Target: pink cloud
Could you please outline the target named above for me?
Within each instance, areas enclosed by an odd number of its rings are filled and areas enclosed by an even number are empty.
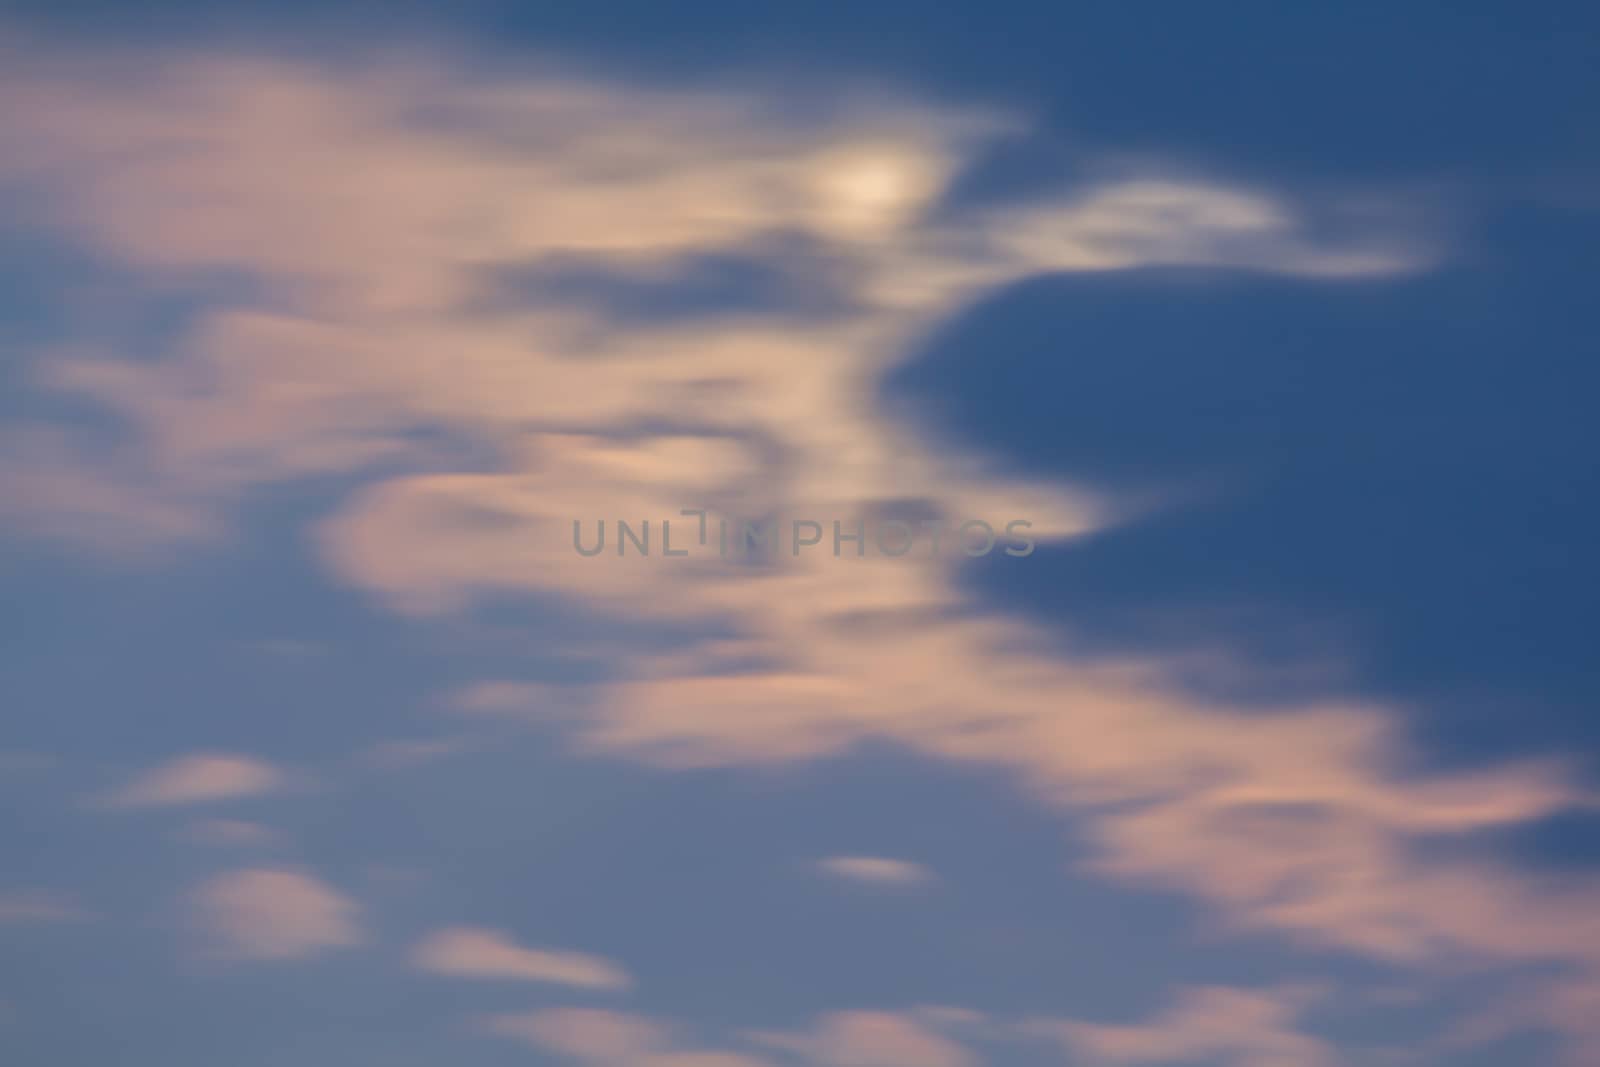
[[[1093,1062],[1118,1065],[1166,1064],[1174,1061],[1207,1058],[1232,1067],[1335,1067],[1339,1060],[1331,1045],[1297,1031],[1297,1018],[1318,995],[1315,990],[1297,989],[1258,991],[1216,987],[1187,989],[1169,1009],[1144,1023],[1111,1026],[1076,1021],[1040,1022],[1024,1028],[1038,1036],[1057,1038],[1070,1051]]]
[[[870,856],[835,856],[818,861],[818,867],[825,873],[847,880],[886,886],[907,887],[926,884],[934,880],[932,872],[920,865],[905,860]]]
[[[910,1015],[871,1011],[848,1011],[823,1016],[810,1030],[799,1033],[764,1033],[752,1035],[763,1044],[790,1051],[821,1067],[973,1067],[977,1062],[969,1050]]]
[[[282,773],[270,765],[247,756],[216,753],[200,753],[176,759],[141,775],[111,797],[110,804],[119,807],[159,807],[188,805],[266,793],[280,786],[284,779]]]
[[[617,965],[599,957],[575,952],[522,947],[499,931],[472,928],[453,928],[434,933],[418,944],[412,954],[412,964],[420,970],[454,977],[532,981],[594,990],[619,990],[628,988],[633,982],[627,972]]]
[[[963,614],[969,598],[949,561],[788,559],[753,579],[747,568],[609,559],[576,566],[567,538],[573,517],[665,516],[708,498],[851,521],[887,498],[921,498],[942,515],[1028,516],[1041,541],[1077,537],[1121,520],[1130,504],[1070,487],[1002,476],[978,458],[939,451],[881,415],[864,388],[931,324],[993,288],[1038,272],[1197,262],[1319,276],[1410,271],[1427,258],[1404,241],[1327,240],[1282,195],[1156,173],[1119,177],[970,224],[931,224],[926,209],[1006,116],[955,115],[929,103],[873,98],[819,121],[778,122],[745,92],[679,94],[555,78],[494,85],[444,69],[361,68],[176,56],[138,78],[83,78],[22,65],[0,73],[0,86],[39,102],[0,129],[0,176],[40,190],[45,219],[109,260],[169,277],[226,266],[258,279],[271,299],[208,309],[160,361],[96,352],[46,360],[42,377],[71,396],[102,403],[131,427],[136,470],[46,433],[27,462],[0,461],[0,498],[20,522],[175,538],[194,532],[193,500],[213,506],[253,487],[311,475],[356,473],[386,459],[315,533],[322,560],[342,579],[407,612],[449,612],[486,593],[553,592],[598,611],[723,623],[740,658],[776,666],[733,674],[717,669],[724,648],[628,657],[626,681],[581,692],[583,746],[670,766],[774,763],[837,753],[865,739],[888,739],[933,759],[1003,768],[1044,803],[1080,819],[1104,875],[1188,891],[1234,926],[1420,965],[1455,959],[1600,968],[1594,880],[1545,878],[1499,864],[1419,860],[1418,837],[1520,824],[1594,801],[1558,763],[1504,764],[1479,772],[1415,773],[1392,709],[1336,703],[1243,711],[1193,699],[1162,660],[1072,659],[1021,625]],[[484,264],[526,264],[577,251],[639,265],[755,242],[771,232],[797,233],[825,248],[859,306],[841,319],[687,323],[649,330],[582,307],[474,316],[463,309]],[[183,804],[259,793],[279,785],[278,772],[249,758],[212,755],[179,760],[134,782],[116,799],[131,806]],[[543,710],[572,696],[495,684],[461,695],[468,710]],[[495,461],[464,468],[409,436],[475,441]],[[325,899],[306,946],[354,936]],[[462,137],[443,138],[413,116],[439,106],[465,117]],[[727,403],[682,426],[704,382],[723,382]],[[765,461],[752,438],[803,464]]]
[[[209,952],[229,959],[286,960],[351,946],[362,941],[358,904],[311,876],[294,870],[261,868],[237,870],[216,876],[198,887],[189,898],[190,915]]]

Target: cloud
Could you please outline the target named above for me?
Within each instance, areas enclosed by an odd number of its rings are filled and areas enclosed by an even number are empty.
[[[653,1055],[639,1062],[638,1067],[771,1067],[767,1061],[740,1053],[710,1050],[667,1051]]]
[[[663,1051],[671,1041],[672,1029],[662,1023],[628,1014],[591,1009],[572,1008],[493,1016],[483,1021],[482,1028],[491,1033],[515,1039],[576,1059],[615,1063],[634,1063],[643,1057]]]
[[[1421,838],[1524,824],[1593,800],[1561,763],[1503,764],[1472,772],[1420,772],[1391,709],[1332,699],[1267,709],[1237,709],[1190,696],[1178,666],[1156,657],[1082,657],[1011,620],[974,614],[957,558],[784,556],[758,568],[712,559],[574,558],[572,519],[667,518],[701,505],[725,516],[813,516],[847,526],[907,498],[946,520],[1028,518],[1040,542],[1081,537],[1122,520],[1127,502],[998,471],[993,463],[923,441],[877,408],[871,386],[927,328],[992,288],[1038,273],[1179,264],[1227,265],[1314,277],[1393,274],[1425,266],[1428,251],[1403,234],[1320,231],[1292,199],[1267,190],[1150,172],[1109,177],[1050,200],[944,223],[926,209],[983,139],[1019,121],[876,96],[799,117],[742,88],[684,93],[552,77],[489,81],[443,67],[343,66],[175,54],[135,75],[108,63],[91,79],[38,62],[7,66],[0,89],[38,101],[0,130],[0,176],[39,194],[46,224],[133,272],[169,283],[226,269],[250,278],[260,295],[203,307],[162,359],[133,359],[88,342],[40,359],[39,380],[120,419],[133,444],[108,457],[52,428],[34,428],[49,463],[5,461],[20,518],[40,526],[179,537],[251,489],[331,473],[359,482],[315,533],[320,557],[339,579],[406,613],[463,611],[481,597],[537,593],[638,622],[696,622],[734,636],[666,656],[616,645],[617,681],[578,688],[576,738],[585,748],[676,767],[793,762],[885,738],[932,759],[1004,768],[1043,802],[1078,818],[1105,876],[1187,891],[1232,925],[1423,967],[1449,960],[1600,967],[1593,879],[1541,877],[1495,862],[1420,858]],[[798,235],[851,297],[811,316],[794,308],[640,321],[598,301],[483,305],[484,273],[572,261],[634,279],[695,257],[749,253],[776,233]],[[123,802],[178,803],[268,788],[262,766],[180,766],[129,788]],[[475,711],[538,709],[550,692],[487,687],[460,700]],[[449,136],[419,115],[455,115]]]
[[[180,806],[261,794],[280,787],[284,776],[271,765],[247,756],[216,753],[200,753],[176,759],[142,775],[111,797],[109,802],[112,806],[130,808]]]
[[[824,872],[844,879],[866,883],[890,886],[911,886],[925,884],[934,880],[932,872],[917,864],[902,860],[867,856],[835,856],[818,861],[818,867]]]
[[[485,979],[506,979],[563,985],[581,989],[622,990],[631,986],[633,980],[620,966],[598,957],[581,953],[521,947],[505,935],[496,931],[473,928],[452,928],[434,933],[418,944],[412,954],[412,965],[421,970],[448,976]]]
[[[71,895],[47,890],[36,889],[0,892],[0,925],[10,924],[23,925],[84,921],[93,918]]]
[[[112,558],[156,557],[175,543],[210,540],[220,535],[223,526],[202,501],[186,497],[180,489],[153,479],[125,454],[88,454],[54,427],[30,426],[0,430],[0,519],[35,537],[64,543]]]
[[[969,1050],[909,1016],[883,1012],[853,1011],[830,1014],[821,1018],[809,1032],[798,1034],[767,1033],[754,1035],[756,1039],[769,1046],[788,1050],[815,1064],[827,1067],[971,1067],[977,1062]]]
[[[259,281],[271,300],[205,311],[170,359],[143,366],[109,354],[49,361],[40,372],[53,387],[101,400],[128,419],[141,443],[115,478],[80,490],[104,464],[46,426],[59,459],[18,464],[12,474],[43,483],[16,506],[90,531],[123,509],[131,527],[184,537],[191,507],[276,479],[363,468],[374,460],[420,459],[415,431],[433,427],[514,446],[519,427],[598,429],[676,398],[684,411],[697,382],[728,381],[726,424],[767,428],[781,416],[785,445],[879,454],[897,438],[837,391],[893,356],[897,341],[982,288],[1044,270],[1103,270],[1150,263],[1233,263],[1294,274],[1409,270],[1418,257],[1390,236],[1355,235],[1344,245],[1309,238],[1292,205],[1269,193],[1156,175],[1115,178],[1052,203],[991,213],[955,228],[929,221],[928,207],[984,140],[1018,125],[1016,117],[955,111],[888,97],[855,98],[804,119],[751,92],[677,93],[555,78],[489,85],[428,65],[323,67],[249,57],[189,59],[175,53],[153,78],[107,62],[100,77],[57,76],[46,63],[12,68],[0,88],[47,102],[9,126],[1,145],[9,178],[37,185],[50,222],[128,267],[160,276],[231,267]],[[568,300],[471,313],[486,267],[530,269],[573,261],[623,280],[670,264],[768,249],[750,268],[789,261],[794,240],[815,251],[817,285],[835,275],[849,288],[851,310],[810,316],[751,314],[638,328],[626,317]],[[833,460],[813,477],[830,493],[916,485],[981,492],[983,480],[945,467],[889,472]],[[463,562],[459,577],[431,574],[432,560],[408,593],[422,596],[440,579],[457,586],[482,567]],[[417,118],[422,103],[457,116],[452,137]],[[381,556],[362,579],[401,595]],[[206,85],[206,105],[182,104],[191,85]],[[77,498],[93,499],[94,511],[74,519]],[[581,494],[582,480],[566,479],[562,495]]]
[[[558,692],[559,688],[538,683],[493,680],[474,683],[460,689],[447,698],[448,705],[456,711],[473,714],[494,714],[525,713],[548,703]]]
[[[519,1014],[494,1015],[479,1021],[479,1028],[487,1033],[516,1040],[570,1060],[613,1067],[771,1067],[765,1060],[738,1052],[680,1047],[675,1026],[652,1019],[621,1013],[589,1009],[566,1008]]]
[[[617,1067],[763,1067],[769,1060],[742,1052],[686,1047],[679,1025],[654,1018],[603,1010],[565,1008],[490,1016],[478,1021],[482,1032],[512,1039],[571,1060]],[[743,1034],[742,1041],[780,1055],[785,1063],[798,1060],[821,1067],[977,1067],[973,1053],[910,1014],[869,1011],[843,1011],[822,1016],[801,1032],[760,1031]]]
[[[210,879],[193,892],[188,902],[191,919],[212,953],[227,958],[258,960],[283,960],[306,957],[359,943],[362,939],[358,904],[309,875],[286,869],[258,868],[232,871]]]
[[[1498,1040],[1522,1032],[1556,1031],[1570,1036],[1561,1062],[1572,1067],[1585,1067],[1600,1061],[1600,975],[1589,974],[1551,979],[1519,982],[1514,992],[1497,1004],[1486,1005],[1470,1017],[1450,1027],[1425,1053],[1440,1058],[1466,1048]]]
[[[1294,1024],[1316,992],[1303,989],[1257,991],[1218,987],[1186,989],[1168,1010],[1143,1024],[1108,1025],[1071,1021],[1038,1022],[1023,1028],[1037,1036],[1056,1038],[1073,1054],[1094,1063],[1118,1065],[1158,1064],[1203,1059],[1234,1067],[1334,1067],[1340,1061],[1330,1044],[1295,1031]]]

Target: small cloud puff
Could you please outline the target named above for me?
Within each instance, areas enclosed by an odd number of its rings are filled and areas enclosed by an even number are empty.
[[[413,965],[421,970],[454,977],[516,980],[548,983],[586,989],[618,990],[630,987],[633,979],[622,968],[602,958],[581,953],[522,947],[500,932],[476,928],[457,927],[436,932],[418,944],[412,955]]]
[[[928,884],[935,880],[933,873],[926,868],[911,862],[891,858],[864,856],[835,856],[818,861],[817,867],[826,874],[853,881],[885,886],[909,887]]]
[[[795,1053],[811,1063],[831,1067],[970,1067],[976,1062],[969,1050],[906,1015],[875,1011],[847,1011],[828,1015],[819,1020],[810,1032],[797,1034],[755,1034],[752,1038],[771,1047]]]
[[[480,1021],[483,1032],[515,1040],[575,1062],[613,1067],[768,1067],[767,1061],[736,1052],[677,1047],[672,1025],[639,1016],[607,1011],[571,1008],[491,1016]]]
[[[283,774],[271,765],[246,756],[217,753],[198,753],[173,760],[140,776],[108,799],[109,806],[127,808],[178,806],[266,793],[280,787],[284,780]]]
[[[215,955],[238,959],[281,960],[311,956],[325,950],[351,946],[363,939],[358,922],[359,905],[311,876],[288,869],[239,869],[216,877],[196,888],[190,899],[193,922]]]

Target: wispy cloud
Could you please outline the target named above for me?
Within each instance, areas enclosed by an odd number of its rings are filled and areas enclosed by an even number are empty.
[[[200,885],[187,900],[189,915],[207,953],[226,958],[253,960],[288,960],[355,945],[362,940],[357,903],[307,873],[289,869],[255,868],[232,871],[217,876]]]
[[[661,1019],[619,1012],[576,1008],[560,1008],[532,1012],[494,1015],[479,1020],[479,1028],[486,1033],[518,1041],[569,1060],[618,1067],[764,1067],[774,1055],[782,1063],[802,1063],[823,1067],[974,1067],[981,1062],[972,1050],[910,1013],[847,1011],[826,1014],[797,1031],[758,1031],[723,1035],[725,1048],[703,1049],[685,1039],[683,1026]]]
[[[110,806],[128,808],[183,806],[261,794],[274,790],[284,784],[284,775],[272,765],[247,756],[219,753],[200,753],[179,758],[146,772],[106,799]]]
[[[373,766],[389,769],[401,769],[429,763],[461,752],[471,747],[475,742],[469,737],[447,737],[426,739],[393,739],[380,742],[363,750],[357,757],[360,762]]]
[[[682,1045],[675,1026],[642,1016],[589,1009],[565,1008],[518,1014],[497,1015],[480,1020],[479,1026],[484,1032],[518,1041],[572,1061],[616,1067],[768,1067],[765,1060],[735,1052],[703,1049]]]
[[[852,1011],[830,1014],[820,1019],[810,1031],[796,1034],[764,1033],[752,1035],[760,1043],[799,1055],[808,1062],[826,1067],[972,1067],[979,1062],[970,1050],[911,1016],[886,1012]]]
[[[139,77],[73,78],[32,66],[6,70],[0,84],[37,102],[0,130],[0,174],[37,190],[54,225],[103,255],[161,278],[226,267],[253,277],[272,298],[204,309],[166,359],[132,361],[113,351],[45,362],[44,381],[123,418],[139,445],[128,462],[39,428],[28,459],[0,461],[6,508],[45,528],[185,537],[247,489],[308,475],[368,473],[316,534],[322,560],[340,577],[406,613],[465,609],[479,596],[537,592],[642,621],[715,621],[762,669],[729,674],[708,648],[662,660],[616,648],[622,680],[592,687],[577,735],[587,747],[676,767],[766,763],[835,754],[864,739],[889,739],[929,758],[1004,768],[1049,806],[1074,812],[1105,876],[1183,890],[1238,927],[1422,966],[1448,958],[1600,968],[1593,880],[1536,876],[1511,864],[1418,858],[1419,838],[1524,824],[1593,800],[1565,766],[1546,762],[1421,774],[1390,709],[1334,700],[1248,712],[1193,698],[1162,659],[1080,659],[1042,650],[1026,626],[971,614],[956,560],[786,558],[763,570],[634,558],[575,562],[568,537],[573,517],[666,516],[706,502],[755,515],[801,510],[849,523],[894,499],[917,499],[940,516],[1028,516],[1040,541],[1070,539],[1119,521],[1121,501],[997,471],[981,459],[930,446],[873,406],[869,384],[926,328],[996,286],[1044,271],[1096,271],[1157,264],[1229,265],[1316,277],[1395,274],[1422,266],[1428,252],[1403,234],[1329,233],[1308,224],[1292,198],[1258,188],[1153,172],[1112,177],[1054,199],[946,225],[927,210],[978,143],[1015,120],[878,97],[799,119],[746,91],[683,93],[544,78],[494,85],[442,68],[347,67],[179,56]],[[574,255],[667,275],[685,256],[757,248],[777,232],[799,234],[839,267],[853,301],[814,316],[686,318],[643,328],[599,304],[480,308],[483,273]],[[118,795],[126,806],[180,804],[260,792],[279,784],[275,770],[243,757],[197,756],[153,772]],[[487,686],[461,702],[468,710],[514,711],[541,692]],[[847,630],[839,620],[867,616],[928,620],[887,634]],[[441,106],[462,117],[461,135],[446,138],[416,116]],[[324,898],[319,946],[354,936]],[[463,466],[441,442],[464,439],[490,458]],[[217,891],[248,901],[253,881]]]
[[[464,686],[448,694],[442,703],[451,711],[472,715],[551,718],[568,707],[575,687],[567,685],[505,680],[486,680]]]
[[[95,917],[80,905],[74,896],[62,892],[40,889],[0,891],[0,924],[22,925],[86,921]]]
[[[1205,1059],[1234,1067],[1267,1067],[1288,1063],[1300,1067],[1335,1067],[1341,1060],[1331,1045],[1297,1030],[1297,1018],[1318,995],[1314,989],[1292,989],[1259,991],[1219,987],[1187,989],[1168,1010],[1142,1024],[1108,1025],[1074,1021],[1038,1022],[1023,1028],[1038,1036],[1058,1038],[1070,1053],[1098,1063],[1123,1065],[1164,1064],[1180,1060]]]
[[[600,957],[582,953],[520,946],[505,933],[478,928],[451,928],[431,934],[417,945],[412,954],[412,964],[419,970],[460,978],[516,980],[563,985],[581,989],[620,990],[628,988],[633,981],[623,968]]]
[[[488,1032],[532,1044],[573,1058],[622,1063],[635,1062],[641,1057],[663,1050],[671,1040],[671,1028],[656,1021],[628,1014],[594,1009],[554,1009],[532,1013],[498,1015],[483,1019],[481,1026]]]
[[[835,856],[818,861],[817,867],[825,873],[842,879],[876,885],[906,887],[928,884],[935,880],[933,873],[925,867],[905,860],[870,856]]]

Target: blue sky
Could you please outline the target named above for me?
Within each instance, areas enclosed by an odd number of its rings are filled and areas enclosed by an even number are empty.
[[[530,6],[478,1],[451,6],[12,5],[0,28],[0,603],[0,1060],[43,1065],[499,1064],[712,1067],[1583,1065],[1600,1058],[1600,871],[1591,607],[1598,589],[1593,283],[1600,246],[1600,25],[1584,7],[1184,5]],[[683,513],[820,527],[824,543],[755,561],[614,554],[617,521],[695,529]],[[967,558],[949,539],[962,521],[1029,522],[1036,551]],[[892,558],[871,541],[892,520],[936,522],[947,541]],[[572,524],[607,523],[614,542],[592,560],[573,552]],[[832,524],[869,530],[864,559],[828,550]]]

